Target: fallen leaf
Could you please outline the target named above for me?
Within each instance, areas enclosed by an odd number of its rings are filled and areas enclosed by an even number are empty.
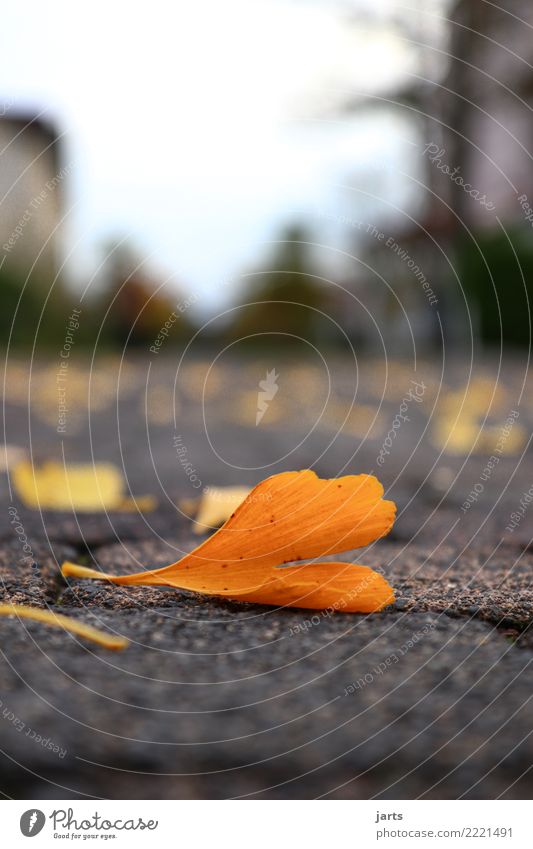
[[[14,604],[0,604],[0,615],[31,619],[54,627],[59,627],[69,632],[80,636],[111,650],[120,650],[125,648],[130,644],[126,638],[112,636],[98,629],[67,616],[50,611]]]
[[[183,514],[189,518],[194,518],[198,510],[199,505],[200,501],[200,497],[183,498],[178,499],[177,505],[179,509]]]
[[[67,562],[62,567],[63,576],[104,579],[120,585],[152,585],[169,586],[243,601],[317,609],[332,608],[355,612],[371,612],[379,610],[394,600],[392,588],[381,575],[364,566],[342,563],[316,563],[277,567],[302,560],[322,557],[363,546],[389,533],[395,517],[395,503],[382,499],[383,487],[375,477],[368,475],[349,476],[323,481],[310,470],[275,475],[258,484],[221,528],[192,552],[170,566],[125,576],[113,576]]]
[[[150,496],[143,496],[134,500],[124,496],[124,480],[118,468],[109,463],[79,464],[66,464],[50,461],[39,467],[33,465],[28,460],[15,465],[12,475],[13,482],[18,495],[26,506],[35,509],[62,510],[75,510],[81,512],[98,512],[110,510],[129,512],[138,509],[147,511],[153,509],[156,505],[155,499]]]
[[[251,492],[251,488],[242,486],[222,487],[210,487],[206,488],[196,505],[195,513],[188,515],[195,515],[195,522],[192,529],[195,534],[202,534],[223,524],[242,503]]]
[[[464,413],[459,416],[439,416],[433,425],[432,440],[438,449],[454,455],[484,454],[488,456],[494,453],[495,449],[499,445],[499,453],[506,455],[515,455],[519,454],[526,442],[527,435],[525,429],[518,423],[514,424],[512,430],[504,434],[505,421],[499,425],[483,424],[473,416]]]
[[[492,455],[499,444],[499,453],[513,455],[519,454],[526,442],[527,436],[525,428],[520,424],[516,423],[504,433],[506,413],[509,409],[508,389],[486,378],[474,378],[470,383],[458,389],[444,392],[438,403],[437,412],[433,419],[431,433],[431,440],[438,449],[452,455],[462,456],[470,454]],[[492,421],[496,417],[500,422]]]
[[[157,506],[157,499],[151,495],[143,495],[145,496],[125,497],[118,503],[116,507],[110,508],[118,512],[130,513],[137,512],[152,512]]]

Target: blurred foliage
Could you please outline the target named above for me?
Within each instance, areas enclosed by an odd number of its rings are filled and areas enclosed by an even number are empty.
[[[246,276],[246,285],[237,308],[229,312],[229,321],[223,326],[214,321],[202,334],[198,344],[217,347],[237,341],[250,347],[270,349],[275,345],[302,356],[304,347],[315,344],[318,348],[341,344],[341,335],[327,316],[337,314],[343,326],[347,318],[335,292],[321,277],[312,249],[311,240],[304,228],[295,226],[286,230],[259,268]],[[161,345],[162,351],[183,348],[196,330],[194,315],[185,298],[173,290],[171,297],[129,249],[106,251],[107,258],[98,286],[84,297],[74,343],[77,350],[96,346],[100,349],[149,348],[174,314]],[[530,305],[533,301],[533,235],[527,227],[516,226],[505,233],[485,231],[456,242],[456,265],[473,321],[474,330],[487,345],[528,345],[530,338]],[[22,348],[36,347],[36,352],[56,351],[62,348],[72,307],[79,306],[76,295],[61,280],[35,272],[29,279],[9,266],[0,269],[1,308],[0,313],[0,345]],[[456,303],[448,312],[447,325],[462,307]],[[351,339],[356,340],[357,330],[353,323],[347,328]],[[394,321],[390,315],[388,320],[391,345]],[[382,302],[378,309],[388,309]]]
[[[177,306],[181,300],[179,294],[174,291],[171,298],[150,274],[142,268],[142,263],[129,248],[108,251],[103,274],[104,282],[102,293],[96,300],[94,306],[98,324],[101,329],[101,343],[121,348],[130,347],[150,346],[166,322],[172,321],[165,344],[171,346],[189,339],[195,327],[186,311],[180,312]],[[174,321],[171,316],[178,316]]]
[[[177,317],[172,321],[164,341],[165,347],[181,345],[193,335],[194,327],[187,310],[179,311],[180,293],[173,292],[171,297],[158,290],[158,282],[140,270],[140,264],[129,251],[109,253],[110,258],[104,268],[98,292],[94,295],[90,290],[80,305],[76,293],[51,274],[34,273],[29,277],[10,265],[0,270],[0,294],[2,302],[0,313],[0,346],[5,350],[8,344],[15,348],[27,348],[35,346],[37,352],[56,351],[63,346],[70,316],[74,307],[81,309],[79,324],[74,333],[75,349],[95,347],[109,349],[152,345],[161,329],[173,314]]]
[[[2,304],[0,312],[0,345],[5,349],[9,343],[13,347],[33,347],[34,344],[46,348],[57,343],[64,338],[64,329],[70,297],[66,295],[64,285],[58,280],[49,279],[36,272],[28,276],[11,266],[4,266],[0,271],[0,289]]]
[[[528,228],[516,227],[505,232],[483,232],[460,243],[457,250],[457,268],[467,301],[476,319],[481,340],[488,344],[530,345],[530,324],[533,301],[533,235]]]
[[[271,346],[273,342],[271,334],[276,334],[275,345],[292,346],[293,337],[302,338],[314,344],[323,343],[332,332],[331,323],[321,312],[327,312],[327,286],[317,275],[317,269],[310,250],[311,238],[303,227],[293,226],[283,232],[272,253],[258,270],[248,275],[245,296],[240,303],[240,308],[233,313],[234,317],[226,335],[232,340],[238,339],[257,346]]]

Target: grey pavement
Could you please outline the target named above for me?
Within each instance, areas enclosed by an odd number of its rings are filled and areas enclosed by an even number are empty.
[[[494,361],[484,363],[477,376],[498,386],[497,403],[478,382],[472,416],[481,423],[488,412],[482,452],[442,451],[437,431],[466,380],[460,363],[450,363],[443,379],[435,365],[419,364],[416,378],[427,383],[423,403],[412,403],[410,421],[402,425],[382,466],[375,462],[413,375],[407,365],[390,364],[395,376],[382,385],[379,363],[354,365],[338,356],[327,380],[314,365],[257,361],[223,364],[210,371],[210,359],[191,362],[176,376],[176,360],[169,356],[148,366],[142,357],[121,363],[97,365],[98,399],[88,406],[83,368],[71,390],[72,411],[64,436],[56,432],[53,388],[46,383],[53,366],[41,364],[27,407],[22,363],[6,393],[6,441],[28,451],[37,465],[46,459],[113,462],[124,473],[126,494],[156,496],[157,508],[140,512],[76,513],[29,510],[4,474],[0,491],[0,590],[4,601],[47,607],[128,637],[132,643],[123,653],[113,653],[41,624],[0,617],[3,686],[0,696],[0,790],[14,798],[529,798],[533,789],[532,694],[533,553],[527,504],[515,529],[506,529],[530,485],[533,410],[515,363],[497,379]],[[389,538],[342,557],[381,569],[396,590],[396,604],[373,616],[272,608],[213,599],[171,589],[122,587],[61,578],[58,565],[66,558],[119,573],[168,564],[199,542],[176,502],[199,493],[174,451],[178,433],[201,485],[252,484],[282,469],[313,467],[322,476],[361,472],[376,472],[398,505],[399,517]],[[260,427],[254,426],[258,382],[271,365],[278,367],[280,388]],[[489,475],[484,471],[508,412],[519,404],[519,428]],[[8,511],[13,505],[32,549],[27,558]],[[477,483],[477,496],[465,511],[461,507]]]

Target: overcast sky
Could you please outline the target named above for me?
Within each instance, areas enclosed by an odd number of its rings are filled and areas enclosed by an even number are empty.
[[[8,4],[3,10],[0,37],[0,105],[15,98],[15,110],[44,111],[65,135],[65,162],[72,163],[66,248],[73,248],[68,269],[81,280],[97,266],[99,247],[110,238],[128,236],[162,273],[181,281],[185,290],[200,290],[200,303],[207,307],[221,301],[221,281],[258,262],[283,223],[324,211],[355,215],[353,195],[342,184],[371,171],[386,159],[392,168],[373,183],[378,190],[402,199],[402,183],[394,176],[413,143],[408,124],[378,112],[344,116],[332,108],[353,94],[381,94],[416,68],[416,57],[408,42],[386,24],[391,2],[371,2],[371,8],[383,10],[381,24],[364,19],[350,23],[339,11],[348,4],[279,0],[207,0],[141,3],[95,2],[81,6],[57,0],[25,0],[24,4]]]

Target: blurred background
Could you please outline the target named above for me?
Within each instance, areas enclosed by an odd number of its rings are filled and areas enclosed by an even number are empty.
[[[190,426],[189,451],[211,479],[256,482],[257,470],[321,464],[333,473],[350,466],[358,451],[365,470],[372,470],[397,407],[415,379],[425,380],[423,416],[382,472],[391,485],[415,449],[430,452],[415,476],[424,481],[440,455],[489,451],[482,428],[497,425],[527,396],[533,259],[533,173],[529,148],[533,124],[532,13],[528,3],[515,1],[502,9],[483,0],[414,0],[408,5],[388,0],[229,0],[132,8],[120,3],[75,13],[67,3],[30,0],[23,10],[13,6],[4,15],[0,56],[0,342],[6,354],[4,393],[8,411],[5,439],[9,449],[26,448],[32,429],[45,456],[72,451],[73,458],[94,459],[95,443],[86,441],[93,427],[101,430],[96,448],[117,461],[117,427],[140,430],[131,437],[136,462],[155,471],[155,489],[166,476],[177,482],[171,437]],[[272,395],[257,427],[259,392]],[[210,426],[216,429],[223,448],[210,438]],[[514,447],[523,451],[527,427]],[[121,399],[129,412],[120,422]],[[182,474],[178,488],[190,489]]]

